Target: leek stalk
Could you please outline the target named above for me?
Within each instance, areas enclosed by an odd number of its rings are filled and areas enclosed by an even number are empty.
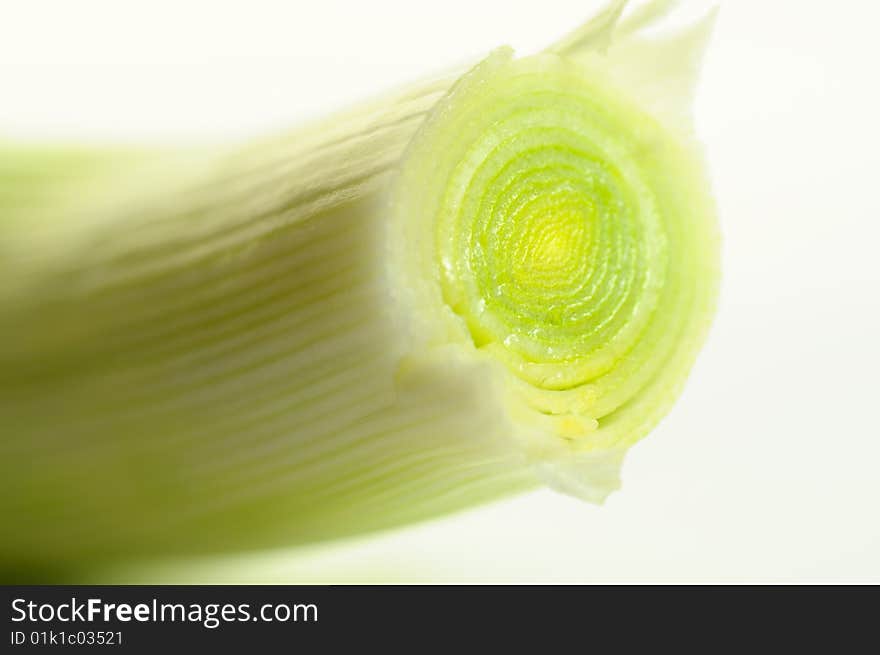
[[[659,1],[623,16],[624,2],[615,2],[586,25],[542,53],[518,59],[503,47],[466,72],[438,76],[294,133],[247,146],[174,152],[7,148],[0,151],[0,560],[7,567],[82,566],[111,558],[214,552],[312,542],[400,525],[544,485],[599,503],[618,486],[623,453],[660,420],[678,394],[708,329],[718,282],[718,246],[714,209],[689,113],[696,70],[712,17],[665,38],[642,34],[672,3]]]

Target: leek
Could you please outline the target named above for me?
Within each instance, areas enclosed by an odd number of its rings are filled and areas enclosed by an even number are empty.
[[[712,17],[667,37],[643,34],[672,4],[661,0],[624,15],[624,2],[614,2],[589,23],[542,53],[520,58],[501,47],[468,71],[438,76],[294,133],[241,147],[164,151],[5,147],[0,153],[0,517],[0,561],[8,568],[82,566],[112,558],[215,552],[312,542],[400,525],[544,485],[599,503],[617,487],[624,452],[662,418],[681,389],[711,322],[718,277],[718,244],[712,199],[691,125],[690,106],[697,67]]]

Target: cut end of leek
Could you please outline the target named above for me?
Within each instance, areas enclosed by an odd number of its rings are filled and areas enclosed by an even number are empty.
[[[668,412],[693,364],[711,321],[718,283],[718,241],[712,200],[690,119],[691,93],[712,17],[671,36],[647,38],[641,32],[673,4],[659,0],[627,13],[621,1],[545,52],[519,58],[503,47],[465,73],[438,77],[288,136],[215,152],[30,154],[17,151],[0,164],[0,353],[0,570],[81,569],[106,559],[164,556],[282,546],[344,537],[432,517],[545,484],[595,503],[619,487],[623,455]]]
[[[498,364],[491,370],[506,389],[507,408],[517,439],[542,480],[561,491],[598,503],[619,486],[618,472],[624,452],[658,422],[678,394],[703,341],[713,313],[718,279],[718,244],[714,209],[698,149],[690,136],[689,111],[696,65],[711,24],[711,17],[665,41],[639,38],[639,28],[668,3],[653,3],[621,24],[622,2],[617,2],[569,38],[542,54],[516,59],[510,49],[499,49],[461,79],[433,111],[407,150],[393,200],[392,251],[391,275],[420,281],[406,298],[422,321],[413,331],[423,348],[449,343]]]

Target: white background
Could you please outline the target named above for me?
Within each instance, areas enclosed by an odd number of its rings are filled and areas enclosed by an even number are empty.
[[[233,581],[639,582],[880,581],[880,119],[878,5],[872,1],[724,0],[706,62],[697,105],[698,128],[707,149],[724,230],[724,281],[718,321],[684,395],[663,425],[631,451],[623,471],[624,488],[599,509],[546,490],[383,536],[298,554],[282,552],[187,566],[187,578]],[[524,54],[538,49],[574,27],[600,4],[593,0],[445,0],[434,4],[396,0],[293,2],[0,2],[0,138],[179,141],[242,137],[284,127],[510,42]],[[686,2],[682,16],[698,15],[711,4]],[[149,576],[180,572],[162,568]]]

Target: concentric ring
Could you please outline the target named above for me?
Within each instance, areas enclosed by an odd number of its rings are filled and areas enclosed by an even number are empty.
[[[429,242],[415,237],[414,269],[436,282],[440,302],[461,321],[472,346],[503,362],[530,405],[542,414],[585,416],[600,426],[590,443],[636,440],[666,409],[686,376],[707,327],[717,284],[717,246],[712,208],[699,160],[657,122],[639,110],[600,72],[549,53],[516,60],[505,50],[495,53],[457,84],[428,120],[406,158],[401,210],[407,222],[431,224]]]

